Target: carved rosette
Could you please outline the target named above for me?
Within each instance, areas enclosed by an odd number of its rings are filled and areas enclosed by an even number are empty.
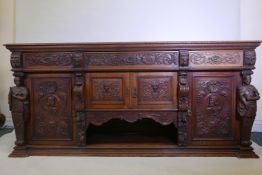
[[[100,52],[102,53],[85,53],[86,65],[89,66],[114,66],[135,65],[173,65],[177,66],[178,64],[178,52],[137,52],[131,53],[133,52],[127,53],[104,53]]]
[[[256,54],[255,50],[245,50],[244,53],[244,65],[247,66],[254,66],[256,62]]]
[[[242,71],[241,76],[242,74],[242,83],[238,88],[238,99],[237,108],[238,114],[240,118],[241,134],[241,146],[246,148],[253,149],[249,146],[253,143],[250,140],[251,135],[251,131],[256,115],[257,107],[257,103],[256,101],[260,99],[260,96],[258,91],[254,86],[250,84],[251,82],[251,75],[254,73],[250,70],[244,70],[246,71]]]
[[[16,142],[14,143],[18,146],[21,146],[25,144],[25,123],[29,117],[29,94],[27,89],[24,85],[23,80],[24,82],[24,74],[21,72],[15,72],[14,74],[16,86],[10,88],[9,97],[9,104],[10,110],[12,114],[12,119],[13,119],[16,137]]]
[[[191,116],[191,111],[189,108],[189,88],[188,81],[187,72],[180,72],[179,75],[179,109],[180,111],[178,117],[178,145],[181,146],[186,146],[187,144],[187,118],[190,114]]]

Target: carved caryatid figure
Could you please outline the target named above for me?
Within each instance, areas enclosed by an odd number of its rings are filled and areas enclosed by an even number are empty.
[[[241,117],[241,145],[244,146],[248,147],[251,145],[250,136],[251,131],[254,120],[256,115],[257,107],[257,103],[256,101],[260,99],[260,98],[259,94],[257,90],[254,86],[250,84],[251,82],[251,77],[252,71],[247,71],[249,72],[243,72],[243,77],[242,81],[243,81],[242,85],[239,86],[238,91],[239,100],[238,104],[238,108],[237,108],[239,116]]]
[[[28,91],[22,84],[22,79],[23,75],[21,74],[20,76],[20,74],[15,77],[14,81],[16,85],[16,86],[10,88],[9,97],[9,101],[10,109],[12,113],[12,117],[14,124],[16,135],[17,140],[16,140],[15,144],[19,146],[25,144],[25,140],[24,135],[25,129],[24,124],[25,126],[26,117],[28,116],[27,111],[28,113]]]

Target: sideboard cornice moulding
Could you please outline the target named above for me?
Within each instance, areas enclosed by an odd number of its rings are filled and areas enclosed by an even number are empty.
[[[251,76],[255,67],[256,57],[255,49],[260,45],[260,41],[210,41],[208,42],[154,42],[98,43],[45,43],[5,44],[6,48],[11,51],[11,63],[16,86],[10,88],[9,101],[16,134],[16,145],[10,156],[15,157],[21,157],[35,155],[66,155],[107,156],[218,156],[257,157],[252,148],[250,138],[251,130],[256,114],[256,101],[260,98],[257,90],[251,83]]]

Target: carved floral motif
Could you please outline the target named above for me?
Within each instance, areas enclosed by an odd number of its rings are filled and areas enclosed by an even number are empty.
[[[130,52],[128,53],[85,53],[86,64],[89,66],[98,66],[105,65],[110,66],[131,65],[178,65],[178,52],[133,52],[135,53]]]
[[[234,66],[234,65],[238,66],[242,66],[243,58],[243,52],[241,51],[190,51],[189,54],[190,65],[194,66],[205,65],[230,65]]]

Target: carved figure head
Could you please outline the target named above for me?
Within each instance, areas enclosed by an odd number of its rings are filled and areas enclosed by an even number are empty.
[[[21,78],[19,77],[15,77],[14,80],[15,85],[17,86],[21,86]]]
[[[251,75],[247,75],[243,76],[243,84],[248,85],[251,83]]]

